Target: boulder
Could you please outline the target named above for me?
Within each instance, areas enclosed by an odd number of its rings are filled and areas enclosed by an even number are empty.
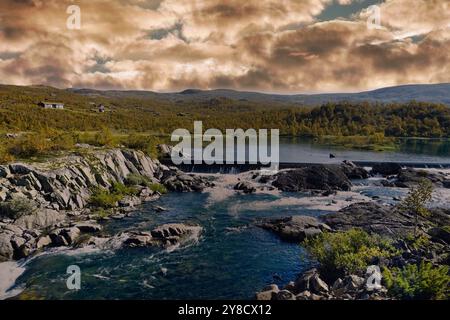
[[[297,192],[305,190],[335,190],[350,191],[352,185],[349,179],[345,173],[341,165],[313,165],[302,168],[290,170],[282,171],[275,175],[275,179],[272,184],[280,190],[290,192]]]
[[[270,285],[263,289],[263,291],[256,293],[256,300],[261,301],[268,301],[273,300],[277,293],[281,292],[280,291],[277,285]]]
[[[242,182],[237,183],[234,187],[234,190],[241,191],[242,191],[246,194],[250,194],[256,192],[256,189],[254,185],[250,182],[246,181]]]
[[[14,249],[11,243],[11,238],[12,234],[6,232],[2,232],[1,234],[0,232],[0,259],[5,260],[9,260],[13,259]]]
[[[443,242],[448,245],[450,245],[450,233],[448,229],[440,228],[441,227],[436,227],[429,230],[428,233],[432,238],[433,241],[439,242]]]
[[[317,294],[324,294],[329,292],[329,288],[325,281],[321,280],[318,270],[314,268],[314,269],[309,270],[302,274],[295,282],[295,293],[307,291]]]
[[[368,171],[363,168],[356,165],[353,162],[345,160],[342,164],[341,166],[344,173],[349,179],[366,179],[370,176],[369,175]]]
[[[286,241],[300,243],[305,239],[319,234],[324,231],[331,230],[330,227],[313,217],[307,216],[293,216],[289,217],[272,219],[266,219],[256,225],[260,227],[273,232],[279,236],[282,239]]]
[[[402,169],[401,165],[397,163],[392,163],[387,162],[383,163],[377,163],[373,165],[372,169],[371,174],[375,175],[378,174],[385,176],[395,175],[399,174]]]
[[[40,237],[36,243],[36,248],[39,249],[43,248],[50,245],[52,242],[51,238],[47,234],[47,236]]]
[[[0,178],[6,178],[10,175],[10,171],[8,167],[6,166],[0,166]]]
[[[84,222],[76,223],[74,226],[79,229],[82,233],[94,233],[98,232],[102,230],[102,226],[97,223],[94,221],[88,221]]]
[[[444,187],[444,182],[448,178],[444,174],[440,173],[429,172],[424,170],[417,170],[410,168],[402,169],[398,174],[394,183],[395,186],[401,188],[410,188],[416,186],[419,182],[425,178],[429,180],[437,187]]]

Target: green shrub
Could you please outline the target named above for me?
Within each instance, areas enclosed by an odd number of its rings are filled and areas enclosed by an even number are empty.
[[[136,195],[137,191],[135,188],[125,185],[121,183],[116,182],[112,184],[110,190],[99,188],[95,188],[92,190],[92,194],[90,198],[89,203],[94,207],[98,208],[109,209],[115,207],[118,201],[122,200],[126,196],[131,196]]]
[[[166,194],[168,191],[164,185],[158,183],[154,183],[150,185],[150,189],[154,192],[157,192],[161,194]]]
[[[390,269],[385,268],[383,271],[383,278],[388,289],[391,294],[398,298],[405,299],[416,299],[420,300],[439,299],[449,299],[449,286],[450,282],[449,269],[447,266],[443,266],[435,267],[430,263],[422,261],[419,266],[413,264],[407,265],[403,269],[395,268]]]
[[[99,189],[94,189],[94,190],[90,198],[89,203],[93,206],[99,208],[104,208],[106,209],[115,207],[118,201],[120,201],[123,197],[122,195],[114,194],[109,191],[110,190],[103,189],[97,188]]]
[[[365,272],[366,268],[370,265],[375,258],[390,257],[394,255],[396,251],[388,240],[383,239],[378,236],[373,236],[359,229],[353,229],[345,232],[333,233],[323,233],[316,237],[305,240],[304,244],[309,253],[320,263],[320,267],[326,274],[330,274],[330,277],[337,277],[347,273],[354,273]]]
[[[36,212],[36,204],[32,201],[28,199],[22,197],[18,197],[11,200],[1,203],[0,204],[0,216],[5,217],[16,220],[23,216],[31,215]]]
[[[0,142],[0,164],[6,164],[11,162],[14,161],[14,156],[10,154],[10,153],[7,147],[4,146],[3,142]]]
[[[137,194],[137,189],[131,186],[127,186],[121,183],[116,183],[118,182],[114,183],[113,182],[111,189],[111,193],[114,194],[122,196],[132,196]]]
[[[26,158],[38,156],[46,153],[50,151],[51,147],[51,143],[49,139],[45,136],[40,133],[38,134],[31,134],[23,135],[17,138],[10,144],[9,149],[10,154],[16,157],[22,158]]]
[[[100,146],[112,147],[116,145],[116,142],[113,134],[111,130],[107,127],[103,127],[102,130],[95,134],[94,139],[91,144],[93,145]]]
[[[152,182],[150,178],[142,175],[136,174],[131,174],[127,176],[125,183],[129,186],[143,186],[150,187],[152,184]]]

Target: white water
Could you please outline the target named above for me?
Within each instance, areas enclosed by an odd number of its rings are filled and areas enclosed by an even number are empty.
[[[12,290],[10,290],[14,285],[16,281],[25,271],[25,267],[23,263],[12,261],[0,263],[0,300],[2,300],[15,296],[23,291],[24,288],[15,288]]]

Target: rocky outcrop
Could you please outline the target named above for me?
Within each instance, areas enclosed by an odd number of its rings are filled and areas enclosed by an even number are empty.
[[[382,183],[385,187],[389,187],[410,188],[416,186],[420,181],[424,179],[428,179],[435,187],[442,188],[450,188],[450,176],[442,172],[433,172],[422,170],[418,170],[410,168],[401,169],[395,177],[392,177],[388,180],[383,180]]]
[[[155,175],[162,174],[164,168],[158,161],[154,161],[141,152],[117,149],[107,150],[97,150],[87,149],[83,156],[73,155],[53,159],[46,163],[36,163],[32,164],[18,163],[0,166],[0,201],[9,202],[14,199],[23,199],[33,204],[33,210],[26,214],[20,213],[19,217],[0,216],[0,259],[6,260],[13,259],[21,259],[46,246],[62,246],[74,244],[78,237],[85,233],[94,233],[100,231],[100,227],[94,223],[79,222],[76,226],[71,222],[74,217],[78,220],[84,220],[89,213],[88,204],[91,193],[93,187],[110,187],[111,183],[122,182],[131,174],[142,175],[156,181]],[[142,186],[139,197],[126,197],[118,203],[122,211],[131,211],[143,200],[153,199],[154,192]],[[45,237],[40,234],[42,229],[51,230]]]
[[[240,181],[242,182],[238,182],[234,187],[234,190],[239,191],[241,191],[246,194],[250,194],[256,192],[257,190],[256,188],[251,182],[247,181]]]
[[[91,152],[83,157],[74,155],[52,161],[47,164],[30,164],[17,163],[6,166],[0,166],[0,190],[6,193],[6,200],[18,196],[23,196],[37,202],[40,208],[59,210],[75,210],[84,208],[87,204],[91,188],[96,186],[103,187],[109,187],[112,182],[123,182],[130,173],[151,177],[159,170],[160,165],[158,161],[154,161],[140,152],[129,150],[115,149]]]
[[[322,279],[318,270],[315,268],[307,271],[298,277],[295,281],[288,284],[281,290],[275,285],[268,286],[256,294],[256,300],[334,300],[338,299],[343,300],[382,300],[387,299],[387,288],[380,286],[375,288],[369,285],[367,274],[364,278],[357,275],[349,275],[343,278],[339,278],[331,283],[327,283]]]
[[[275,178],[272,185],[280,190],[290,192],[297,192],[305,190],[335,190],[350,191],[352,185],[342,165],[313,165],[302,168],[282,171],[275,175]]]
[[[164,166],[161,178],[161,182],[169,191],[180,192],[202,192],[205,188],[214,186],[213,179],[210,177],[206,177],[197,175],[187,174],[174,167],[168,168]]]
[[[317,219],[313,217],[307,216],[293,216],[284,218],[272,219],[265,220],[256,224],[261,228],[272,231],[285,241],[300,243],[306,238],[314,236],[323,232],[324,231],[330,231],[331,228]]]
[[[401,165],[397,163],[377,163],[373,165],[372,169],[371,174],[375,175],[379,174],[385,176],[395,175],[399,174],[402,169]]]
[[[321,220],[335,230],[343,231],[355,228],[360,228],[368,232],[392,237],[401,236],[405,236],[414,231],[414,222],[412,218],[404,215],[395,210],[391,207],[379,205],[371,202],[369,203],[357,203],[343,209],[336,213],[326,215],[320,218]]]
[[[184,243],[198,241],[203,228],[197,225],[191,225],[178,223],[176,224],[167,224],[159,226],[150,231],[139,231],[133,230],[120,233],[112,237],[106,238],[93,238],[85,244],[105,249],[135,248],[142,247],[161,247],[168,248],[178,246]]]

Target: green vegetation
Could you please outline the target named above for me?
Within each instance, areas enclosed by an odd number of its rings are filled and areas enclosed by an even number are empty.
[[[304,245],[310,255],[320,263],[320,267],[324,274],[328,275],[329,277],[336,278],[347,273],[358,273],[365,272],[366,268],[373,262],[375,258],[387,258],[395,255],[396,251],[389,241],[378,236],[369,234],[359,229],[353,229],[345,232],[333,233],[323,233],[316,237],[304,240]]]
[[[396,139],[391,137],[385,137],[383,133],[377,133],[367,136],[328,136],[320,137],[319,140],[322,144],[326,144],[331,145],[340,146],[351,149],[367,150],[380,151],[393,151],[397,149]]]
[[[422,179],[419,183],[417,187],[412,188],[409,192],[407,197],[399,204],[398,209],[404,213],[414,215],[415,222],[414,231],[414,237],[418,236],[417,235],[417,230],[419,217],[426,217],[430,215],[429,211],[426,207],[427,203],[431,201],[432,197],[433,190],[433,186],[431,182],[427,179]]]
[[[166,194],[168,191],[164,185],[158,183],[154,183],[150,185],[150,189],[154,192],[157,192],[161,194]]]
[[[32,201],[28,199],[20,197],[21,198],[17,197],[8,201],[0,203],[0,217],[5,217],[11,219],[16,220],[23,216],[34,214],[36,211],[36,204]]]
[[[100,188],[95,188],[92,190],[92,194],[90,198],[90,203],[93,207],[105,209],[109,209],[113,208],[117,206],[117,202],[121,200],[126,196],[131,196],[136,195],[137,191],[135,188],[125,185],[121,183],[113,183],[111,188],[109,190]]]
[[[401,269],[397,268],[387,269],[386,267],[383,271],[383,278],[390,293],[396,297],[402,299],[417,299],[421,300],[430,299],[449,299],[449,286],[450,282],[449,269],[447,266],[443,266],[435,267],[430,263],[422,261],[419,266],[411,264]]]
[[[332,103],[313,108],[296,104],[280,103],[266,103],[220,98],[199,101],[189,100],[162,99],[155,96],[133,93],[127,95],[106,93],[93,95],[76,93],[72,91],[39,86],[32,87],[0,86],[0,133],[16,133],[20,137],[6,139],[0,134],[0,162],[8,162],[15,158],[24,159],[49,155],[57,152],[73,150],[76,143],[85,143],[100,147],[111,147],[122,146],[143,151],[153,157],[158,156],[156,146],[160,143],[167,143],[169,135],[177,128],[185,128],[192,131],[194,120],[202,120],[205,128],[216,128],[222,131],[228,128],[256,129],[271,128],[279,128],[281,135],[319,138],[329,143],[341,145],[348,147],[375,150],[392,150],[396,148],[395,137],[450,138],[450,108],[442,105],[414,102],[404,104]],[[46,110],[36,105],[41,100],[57,100],[65,103],[65,110]],[[107,106],[107,112],[99,114],[94,106],[101,104]]]

